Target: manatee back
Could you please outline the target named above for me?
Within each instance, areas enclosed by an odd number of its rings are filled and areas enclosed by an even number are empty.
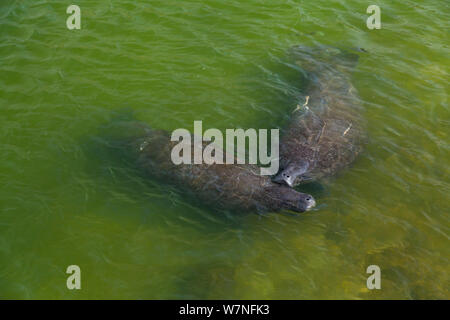
[[[284,132],[280,145],[280,155],[282,167],[295,163],[300,163],[306,161],[310,164],[308,170],[305,174],[310,181],[320,179],[334,174],[351,163],[361,151],[365,135],[364,122],[360,101],[356,91],[351,82],[351,74],[358,62],[358,55],[350,51],[328,46],[307,47],[302,45],[291,48],[290,53],[296,64],[305,71],[304,75],[308,78],[304,102],[300,102],[293,114],[289,125]]]

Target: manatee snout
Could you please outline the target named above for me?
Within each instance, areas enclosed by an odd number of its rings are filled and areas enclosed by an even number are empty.
[[[299,192],[287,186],[279,186],[274,189],[273,190],[272,194],[277,193],[279,198],[280,198],[284,208],[290,210],[297,212],[304,212],[309,210],[313,208],[316,204],[315,200],[313,196],[309,194]]]
[[[315,200],[311,195],[307,194],[302,194],[302,195],[299,200],[298,205],[298,211],[300,212],[304,212],[309,210],[316,206],[316,204]]]
[[[294,183],[298,175],[293,174],[295,173],[286,172],[285,170],[281,170],[272,180],[275,182],[281,184],[285,184],[291,187],[295,186],[294,185]]]

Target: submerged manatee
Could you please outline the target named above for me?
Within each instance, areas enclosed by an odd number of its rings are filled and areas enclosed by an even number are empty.
[[[362,149],[362,145],[365,140],[365,134],[360,102],[355,89],[350,81],[351,72],[358,59],[358,55],[329,47],[310,48],[300,47],[294,47],[292,53],[297,65],[305,72],[308,83],[305,93],[305,100],[293,112],[291,120],[280,141],[280,172],[274,177],[273,181],[293,186],[332,175],[353,162]]]
[[[172,142],[169,133],[165,131],[152,129],[140,122],[125,122],[115,126],[117,132],[127,132],[128,138],[119,144],[142,170],[151,177],[168,184],[174,185],[203,202],[216,208],[223,209],[244,211],[271,212],[283,210],[292,210],[298,212],[304,212],[315,206],[315,200],[311,195],[298,192],[288,187],[272,182],[268,176],[261,176],[259,167],[253,165],[231,164],[183,164],[175,165],[171,159],[172,148],[180,142]]]

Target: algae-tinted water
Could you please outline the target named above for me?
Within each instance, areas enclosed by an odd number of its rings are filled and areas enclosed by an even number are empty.
[[[380,1],[382,29],[370,30],[366,27],[367,1],[238,1],[77,1],[82,13],[82,30],[68,30],[66,25],[68,1],[23,1],[1,0],[0,11],[0,298],[36,299],[133,298],[360,299],[398,298],[403,299],[449,298],[449,128],[448,85],[449,60],[448,35],[449,8],[447,1]],[[171,187],[146,179],[96,146],[99,127],[108,122],[114,110],[134,109],[136,118],[165,131],[183,127],[192,129],[193,120],[203,120],[204,128],[282,128],[297,102],[298,76],[285,62],[285,50],[297,44],[323,44],[365,48],[352,78],[362,100],[368,125],[369,142],[364,153],[350,169],[321,184],[306,187],[321,205],[318,211],[296,217],[282,214],[255,215],[221,214],[182,197]],[[65,268],[74,264],[82,268],[82,290],[67,290]],[[381,290],[366,289],[366,267],[377,264],[381,270]]]

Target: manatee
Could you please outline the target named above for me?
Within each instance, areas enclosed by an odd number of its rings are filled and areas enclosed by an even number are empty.
[[[254,165],[238,164],[183,164],[175,165],[171,159],[171,150],[179,141],[172,141],[169,133],[163,130],[156,130],[143,123],[134,121],[115,124],[116,132],[127,132],[128,137],[118,144],[130,157],[141,171],[152,178],[174,186],[204,203],[215,208],[235,211],[254,212],[275,212],[283,210],[291,210],[297,212],[303,212],[315,207],[315,200],[311,195],[298,192],[289,187],[272,182],[270,177],[260,175],[260,168]]]
[[[360,152],[366,139],[360,101],[355,88],[351,82],[351,72],[356,65],[358,58],[357,54],[330,47],[307,48],[298,46],[292,49],[292,56],[305,75],[307,85],[304,94],[304,100],[299,103],[293,112],[289,123],[280,140],[280,171],[273,179],[276,183],[286,184],[292,187],[302,183],[310,182],[333,175],[353,162]]]

